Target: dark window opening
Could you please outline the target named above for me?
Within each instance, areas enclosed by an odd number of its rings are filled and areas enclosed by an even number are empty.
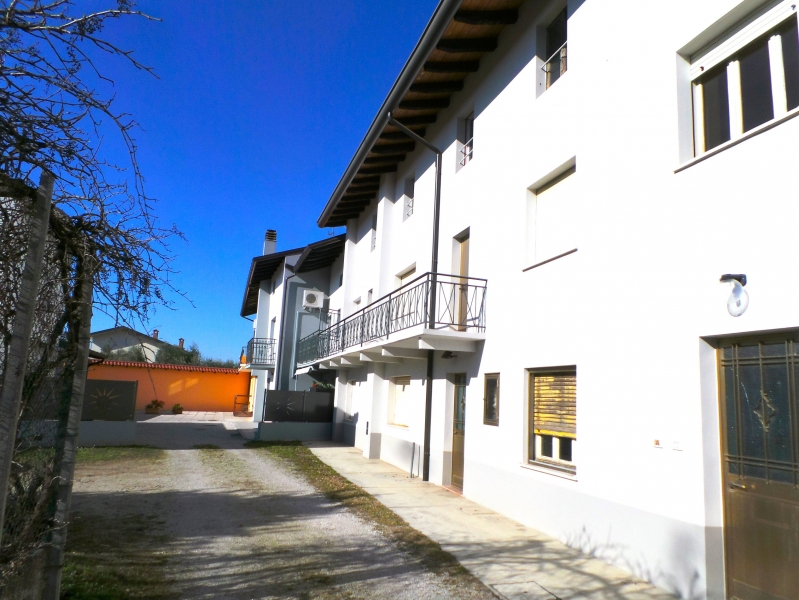
[[[540,435],[541,441],[541,456],[552,458],[553,456],[553,436],[549,435]]]
[[[780,32],[785,74],[786,91],[787,99],[787,109],[792,110],[799,107],[799,32],[797,29],[797,21],[796,17],[791,17]]]
[[[544,69],[547,74],[547,88],[549,88],[560,76],[566,72],[567,65],[566,60],[567,24],[567,13],[565,8],[553,21],[547,28],[546,33],[546,62]]]
[[[703,87],[703,103],[705,146],[706,151],[730,140],[730,117],[726,63],[711,71],[700,80]]]
[[[739,55],[743,117],[743,130],[748,131],[774,118],[773,98],[771,84],[771,74],[768,44],[768,38],[764,37],[746,48],[744,52]]]
[[[559,438],[559,456],[560,460],[572,462],[572,440],[568,438]]]
[[[493,425],[498,425],[499,413],[499,374],[485,374],[484,420],[484,424]]]

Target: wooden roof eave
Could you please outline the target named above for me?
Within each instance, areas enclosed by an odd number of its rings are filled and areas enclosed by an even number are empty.
[[[365,136],[317,221],[318,227],[325,227],[333,213],[339,200],[344,194],[360,169],[364,159],[368,156],[386,125],[388,113],[396,108],[422,69],[427,58],[445,32],[461,5],[463,0],[441,0],[412,53],[380,108]]]
[[[480,59],[497,48],[498,38],[504,29],[517,21],[519,7],[525,0],[441,0],[439,5],[342,177],[317,222],[320,227],[346,226],[347,220],[359,216],[370,202],[356,203],[346,202],[360,191],[363,177],[377,177],[377,188],[381,174],[397,171],[399,165],[414,148],[407,146],[410,140],[386,121],[389,112],[401,123],[424,135],[426,126],[435,122],[439,113],[449,107],[451,95],[463,89],[464,81],[468,74],[478,70]]]

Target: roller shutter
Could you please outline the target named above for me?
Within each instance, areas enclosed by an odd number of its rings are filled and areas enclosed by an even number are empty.
[[[534,429],[536,434],[543,435],[553,435],[561,437],[576,438],[576,372],[566,373],[534,375]]]

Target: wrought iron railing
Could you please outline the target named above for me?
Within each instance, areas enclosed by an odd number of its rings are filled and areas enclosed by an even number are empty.
[[[550,56],[541,68],[546,74],[547,79],[546,86],[548,88],[567,71],[567,43],[564,43],[551,57]]]
[[[269,338],[252,338],[248,343],[246,349],[246,364],[257,366],[274,366],[275,362],[276,340]]]
[[[435,288],[435,311],[432,324],[433,328],[484,332],[486,324],[486,296],[487,280],[454,275],[436,274],[435,286],[433,286],[433,274],[428,272],[422,275],[339,322],[299,340],[297,348],[297,365],[307,364],[357,346],[380,339],[387,339],[390,334],[419,325],[430,325],[431,289]]]

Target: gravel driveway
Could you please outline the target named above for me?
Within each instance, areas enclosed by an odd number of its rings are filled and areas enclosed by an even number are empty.
[[[73,495],[73,509],[84,521],[93,514],[123,518],[141,514],[156,521],[167,562],[167,586],[182,598],[233,599],[277,598],[494,598],[490,592],[462,589],[429,570],[369,524],[346,509],[330,502],[280,459],[261,451],[242,448],[243,439],[219,425],[178,425],[139,425],[146,442],[168,448],[164,458],[147,466],[115,462],[80,464]],[[186,446],[191,442],[224,446],[219,449],[173,449],[178,438]]]

